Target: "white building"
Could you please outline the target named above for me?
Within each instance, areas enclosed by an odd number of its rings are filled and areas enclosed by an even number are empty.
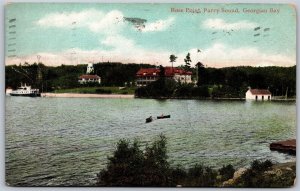
[[[271,100],[272,98],[271,92],[269,90],[265,89],[253,89],[249,88],[249,89],[246,93],[246,100]]]
[[[89,63],[87,67],[87,71],[86,72],[87,74],[91,74],[94,73],[94,68],[92,63]]]
[[[78,82],[81,84],[92,83],[96,83],[100,84],[101,82],[101,78],[97,75],[81,75],[79,78]]]
[[[89,63],[87,67],[87,69],[86,74],[80,76],[78,80],[79,83],[81,84],[92,83],[96,83],[100,84],[101,82],[101,77],[97,75],[91,74],[94,73],[94,68],[92,63]]]
[[[137,72],[136,77],[137,86],[145,86],[155,81],[160,78],[159,77],[160,69],[156,68],[142,68]],[[191,79],[192,73],[193,72],[183,70],[183,69],[175,67],[174,68],[170,67],[164,67],[165,71],[165,72],[164,76],[167,78],[173,79],[178,82],[185,83],[192,83],[192,77]]]

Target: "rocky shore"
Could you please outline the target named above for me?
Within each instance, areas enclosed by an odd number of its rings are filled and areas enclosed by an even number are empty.
[[[296,182],[296,161],[292,162],[274,164],[269,168],[260,173],[259,172],[259,178],[258,182],[265,182],[272,183],[274,184],[269,185],[271,187],[290,187],[295,186]],[[254,169],[246,168],[241,168],[237,170],[236,170],[234,174],[233,178],[230,179],[226,181],[224,181],[222,187],[243,187],[241,184],[241,179],[245,178],[245,174]],[[250,178],[254,178],[256,177],[252,177]],[[276,183],[275,185],[274,182]]]

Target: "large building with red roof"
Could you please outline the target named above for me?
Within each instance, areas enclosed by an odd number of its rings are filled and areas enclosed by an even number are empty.
[[[155,81],[159,78],[160,70],[159,68],[142,68],[137,72],[136,77],[137,86],[144,86],[149,84],[150,83]],[[171,78],[178,82],[185,83],[192,83],[192,77],[191,79],[192,73],[193,72],[186,71],[180,68],[165,67],[165,72],[164,76],[168,78]]]
[[[266,89],[253,89],[249,88],[249,89],[246,93],[246,99],[251,100],[271,100],[272,96],[270,91]]]

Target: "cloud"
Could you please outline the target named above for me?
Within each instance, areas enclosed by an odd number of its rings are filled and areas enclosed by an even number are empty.
[[[145,25],[141,28],[139,29],[143,32],[150,32],[159,31],[163,31],[165,30],[173,24],[175,20],[173,17],[169,17],[168,19],[164,20],[158,20],[156,21]]]
[[[17,64],[27,62],[32,63],[37,61],[36,54],[41,55],[41,61],[47,65],[57,66],[62,64],[69,65],[84,64],[90,62],[106,62],[139,63],[146,63],[159,65],[170,66],[169,57],[172,53],[168,51],[158,50],[148,50],[138,45],[132,40],[120,35],[110,35],[98,43],[109,47],[109,50],[93,50],[71,49],[63,52],[49,53],[42,52],[32,55],[14,58],[6,58],[6,65]],[[273,54],[264,52],[255,47],[242,47],[236,48],[220,43],[216,43],[211,46],[198,52],[198,48],[194,48],[175,54],[178,57],[173,66],[184,65],[184,59],[188,51],[191,55],[192,65],[193,66],[199,61],[209,67],[215,67],[217,68],[235,66],[252,66],[256,67],[261,66],[294,66],[296,63],[296,58],[282,54]]]
[[[245,20],[239,21],[237,22],[229,23],[223,20],[224,19],[220,19],[216,18],[218,19],[208,19],[203,22],[202,26],[209,29],[224,30],[231,30],[231,29],[235,30],[248,29],[252,29],[258,26],[258,25],[259,24],[255,23]]]
[[[52,13],[45,16],[37,21],[36,24],[43,27],[48,27],[67,28],[78,27],[87,28],[91,31],[97,33],[102,33],[106,34],[117,33],[126,25],[125,21],[131,23],[134,27],[140,31],[145,32],[163,31],[172,25],[174,21],[173,17],[163,20],[158,20],[154,22],[147,24],[145,19],[135,18],[130,18],[124,17],[123,13],[117,10],[113,10],[109,12],[105,13],[94,9],[90,9],[79,12],[72,12]]]
[[[80,12],[69,12],[55,13],[49,14],[42,18],[35,23],[40,26],[47,27],[67,28],[78,27],[87,27],[90,31],[98,33],[111,33],[117,31],[124,26],[123,17],[123,13],[117,10],[113,10],[107,13],[100,12],[94,9],[85,10]]]
[[[166,51],[156,50],[149,50],[142,47],[138,45],[132,40],[118,34],[110,35],[98,43],[111,47],[107,50],[92,50],[72,49],[61,52],[46,53],[42,52],[32,55],[25,56],[14,58],[6,58],[6,65],[17,64],[27,62],[32,63],[37,61],[36,54],[41,55],[41,62],[47,65],[58,66],[62,64],[69,65],[84,64],[90,62],[108,62],[137,63],[161,64],[165,65],[169,64],[169,57],[170,53]]]
[[[195,65],[199,60],[205,65],[218,68],[222,67],[239,66],[252,66],[256,67],[261,66],[292,66],[296,64],[296,58],[291,57],[283,54],[276,54],[266,53],[260,50],[255,47],[245,47],[233,48],[227,45],[219,43],[215,43],[211,47],[202,50],[198,54],[197,48],[191,49],[187,51],[191,53],[192,65]],[[182,60],[186,57],[187,52],[178,55],[178,60]]]
[[[100,43],[104,45],[112,47],[116,49],[122,49],[127,50],[134,47],[135,46],[134,41],[126,38],[120,35],[112,35],[114,36],[109,36],[107,37],[103,40]]]

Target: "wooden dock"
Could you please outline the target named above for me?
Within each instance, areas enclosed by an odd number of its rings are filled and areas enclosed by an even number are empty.
[[[296,139],[291,139],[289,140],[274,142],[270,144],[270,148],[271,150],[275,150],[281,152],[290,153],[288,154],[296,155]]]

